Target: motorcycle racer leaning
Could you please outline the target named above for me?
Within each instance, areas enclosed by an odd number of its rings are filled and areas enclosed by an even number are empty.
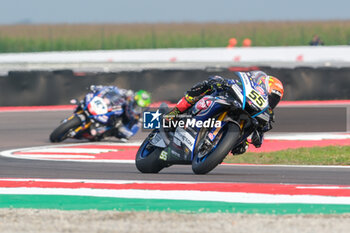
[[[108,106],[108,112],[114,112],[117,114],[111,116],[107,123],[108,126],[114,127],[114,130],[112,130],[112,134],[117,138],[129,140],[128,139],[137,133],[140,128],[142,119],[141,117],[142,112],[141,108],[148,107],[151,102],[151,98],[150,94],[146,91],[142,90],[137,91],[136,94],[133,90],[122,89],[115,86],[100,86],[91,85],[90,89],[93,93],[100,92],[99,96],[100,95],[104,97],[104,100]],[[117,113],[121,107],[124,111],[121,117]],[[98,133],[97,131],[93,133]]]
[[[265,121],[261,119],[257,119],[259,124],[257,128],[253,133],[251,138],[251,142],[257,149],[261,146],[263,141],[264,133],[272,129],[272,125],[271,124],[274,120],[274,115],[273,110],[281,100],[283,96],[284,91],[282,83],[276,77],[270,76],[261,71],[256,71],[252,72],[244,72],[248,77],[252,77],[252,80],[258,80],[256,84],[260,85],[266,82],[268,85],[267,89],[268,93],[268,99],[269,105],[268,112],[270,116],[270,121]],[[174,108],[166,115],[168,120],[176,118],[179,114],[183,113],[191,107],[197,102],[205,95],[209,95],[215,91],[222,91],[224,87],[230,86],[237,81],[230,79],[225,79],[220,76],[213,76],[208,78],[208,79],[194,85],[191,89],[186,92],[185,96],[181,98]],[[231,151],[235,155],[241,154],[245,153],[248,148],[248,142],[246,141]],[[265,80],[268,79],[268,82]]]

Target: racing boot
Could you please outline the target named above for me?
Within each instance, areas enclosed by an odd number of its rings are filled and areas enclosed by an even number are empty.
[[[178,115],[181,114],[181,111],[175,106],[171,111],[164,115],[164,118],[167,122],[175,119],[175,117],[176,119]]]
[[[122,125],[118,127],[116,131],[114,136],[123,142],[127,142],[134,134],[132,131],[125,126],[123,125]]]
[[[186,96],[181,99],[180,100],[173,109],[164,116],[166,121],[175,120],[178,116],[179,115],[184,112],[192,106],[192,105],[187,99],[188,97]]]
[[[243,142],[239,145],[231,150],[231,153],[234,155],[239,155],[245,153],[249,146],[248,141],[245,141]]]
[[[260,130],[255,130],[252,135],[251,140],[252,143],[256,148],[260,148],[263,142],[264,133]]]
[[[182,98],[171,111],[164,115],[164,117],[163,117],[166,122],[166,124],[170,126],[169,131],[171,131],[176,130],[173,128],[173,124],[171,124],[171,121],[175,121],[179,118],[177,117],[184,112],[192,106],[192,104],[185,98],[188,96],[186,96]]]

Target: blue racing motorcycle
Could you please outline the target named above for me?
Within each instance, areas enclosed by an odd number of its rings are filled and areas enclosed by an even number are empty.
[[[79,101],[75,99],[70,102],[73,104],[77,104],[74,114],[68,118],[64,119],[58,127],[49,136],[51,142],[60,142],[68,138],[83,139],[87,139],[91,141],[99,141],[105,137],[115,135],[116,126],[109,123],[112,117],[114,122],[119,120],[121,124],[124,111],[123,107],[122,107],[125,102],[124,97],[117,91],[96,91],[98,92],[88,93],[82,101]]]
[[[268,103],[267,80],[262,79],[265,76],[253,76],[248,73],[243,73],[237,72],[238,78],[235,80],[228,80],[227,84],[223,86],[212,94],[204,97],[188,110],[186,116],[182,116],[172,122],[168,120],[164,114],[169,111],[166,105],[162,104],[158,111],[163,114],[162,121],[159,128],[152,131],[139,148],[135,160],[137,169],[143,173],[157,173],[164,168],[176,164],[191,164],[194,174],[205,174],[209,172],[222,162],[229,152],[233,150],[244,142],[257,128],[260,121],[269,121],[272,113]]]

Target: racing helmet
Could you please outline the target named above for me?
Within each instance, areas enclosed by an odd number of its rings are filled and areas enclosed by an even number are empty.
[[[270,107],[273,109],[275,108],[282,98],[284,93],[284,90],[282,82],[280,80],[273,76],[268,76],[269,80],[268,85],[268,99]]]
[[[108,106],[117,106],[121,104],[122,102],[121,96],[119,92],[117,90],[109,88],[105,94],[104,93],[103,98],[105,102]]]
[[[138,106],[143,107],[148,107],[151,103],[151,96],[147,91],[143,90],[140,90],[135,93],[134,99]]]

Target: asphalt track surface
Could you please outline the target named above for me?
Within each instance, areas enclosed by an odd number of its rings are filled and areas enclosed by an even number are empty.
[[[9,177],[28,178],[97,179],[136,180],[177,181],[222,182],[278,183],[319,184],[325,184],[350,185],[350,168],[314,167],[294,167],[250,166],[232,166],[220,165],[207,175],[195,175],[192,173],[191,166],[182,165],[174,166],[164,169],[158,174],[140,174],[133,164],[84,163],[78,162],[40,161],[0,157],[0,178],[7,178]],[[26,112],[0,112],[0,151],[11,149],[37,146],[50,145],[48,137],[51,132],[58,124],[61,120],[70,115],[71,111],[31,111]],[[346,125],[343,120],[347,118],[342,115],[343,110],[341,108],[324,110],[324,108],[314,108],[308,116],[307,108],[300,107],[289,111],[287,107],[282,111],[276,111],[277,118],[292,121],[297,121],[298,127],[306,131],[308,130],[313,132],[318,131],[321,126],[332,117],[333,127],[328,125],[326,131],[342,131]],[[276,126],[275,131],[279,132],[296,132],[295,124],[281,124]],[[133,138],[134,141],[141,141],[147,134],[142,132]],[[77,140],[68,140],[64,143],[77,143]],[[116,142],[115,138],[104,141]],[[297,119],[302,116],[304,120],[299,122]],[[318,114],[324,117],[315,118]],[[337,113],[330,116],[331,112]],[[328,114],[325,119],[326,112]]]

